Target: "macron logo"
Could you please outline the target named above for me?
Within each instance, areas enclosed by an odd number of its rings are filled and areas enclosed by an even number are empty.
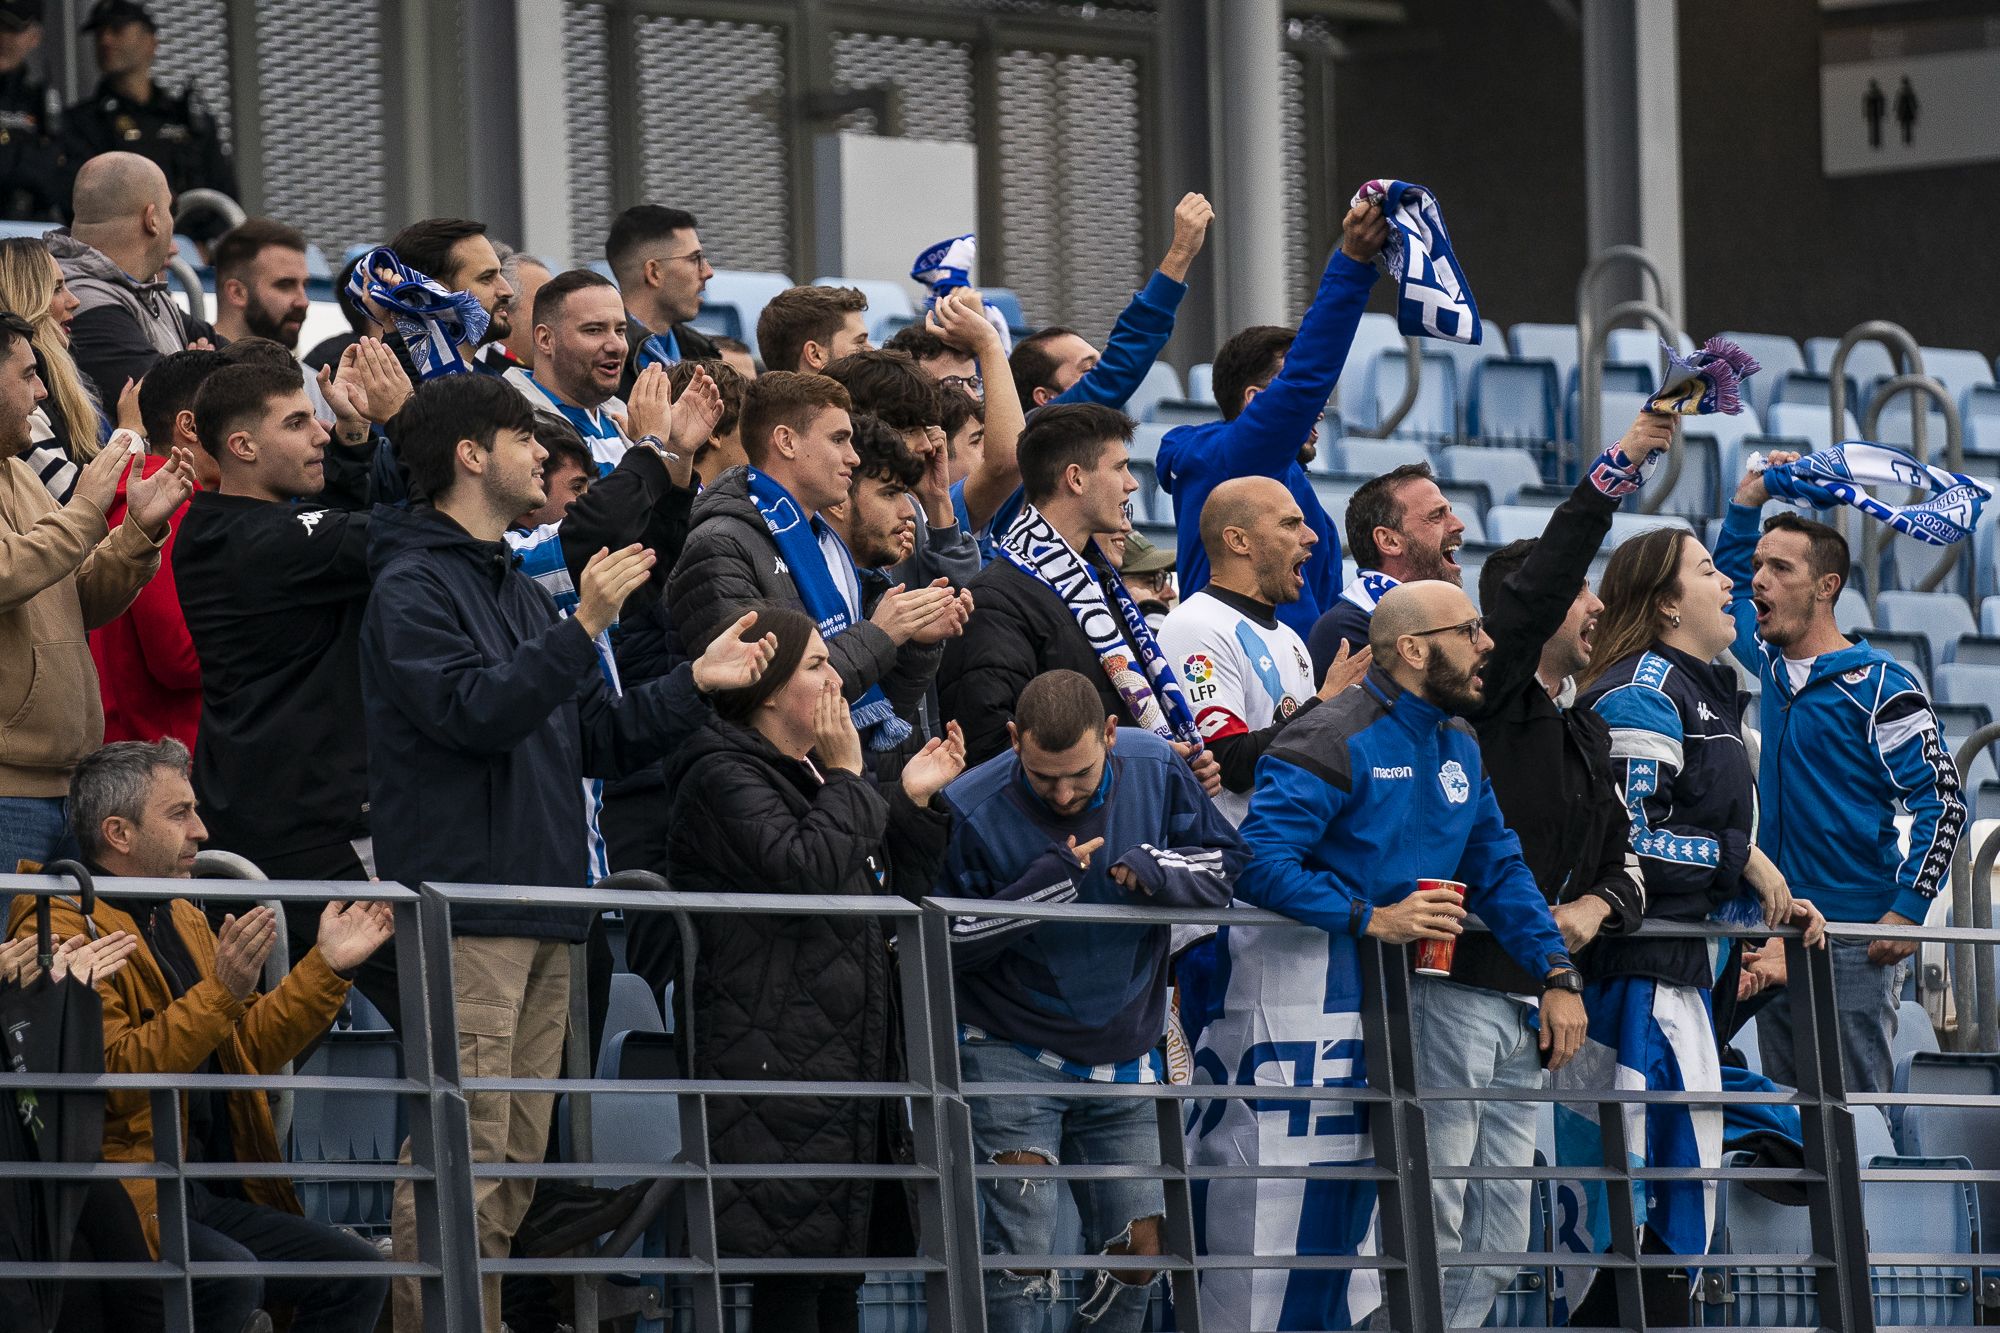
[[[1414,772],[1412,766],[1404,765],[1403,766],[1387,767],[1375,766],[1372,771],[1372,776],[1377,779],[1410,779],[1414,777]]]

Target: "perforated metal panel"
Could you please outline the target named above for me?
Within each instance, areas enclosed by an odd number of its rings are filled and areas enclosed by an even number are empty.
[[[613,213],[614,175],[607,7],[603,3],[571,4],[564,16],[562,59],[564,97],[569,137],[569,206],[573,259],[584,263],[600,257]],[[562,262],[562,257],[551,256],[551,262]]]
[[[836,33],[833,62],[835,82],[844,87],[861,87],[890,82],[902,88],[903,133],[909,137],[964,142],[974,141],[973,69],[971,47],[960,43],[864,33]],[[874,113],[862,110],[843,119],[841,129],[870,134],[878,129]]]
[[[1289,278],[1289,318],[1298,318],[1309,305],[1317,284],[1321,263],[1312,252],[1307,184],[1310,146],[1306,121],[1305,89],[1303,61],[1288,51],[1281,56],[1280,75],[1285,170],[1286,272]]]
[[[1103,339],[1128,300],[1141,270],[1140,85],[1135,61],[1012,49],[999,57],[1002,211],[1007,285],[1018,291],[1031,322],[1072,324],[1094,341]]]
[[[158,26],[159,46],[154,69],[155,80],[176,95],[192,81],[216,120],[225,142],[233,142],[227,3],[223,0],[155,0],[148,7]],[[308,70],[311,62],[294,60],[294,77]],[[87,6],[79,4],[79,12],[87,11]],[[327,69],[329,77],[337,71]]]
[[[378,0],[346,0],[337,10],[320,0],[258,0],[258,77],[261,106],[265,213],[303,228],[337,266],[347,245],[386,240],[390,230],[386,216],[387,140]],[[327,53],[340,51],[341,59],[301,59],[301,53]]]
[[[779,26],[646,16],[636,21],[637,80],[641,88],[655,90],[704,90],[697,96],[683,91],[640,98],[644,197],[691,211],[699,221],[704,250],[716,267],[784,272],[791,268],[789,239],[790,157],[780,109],[787,85],[783,30]]]

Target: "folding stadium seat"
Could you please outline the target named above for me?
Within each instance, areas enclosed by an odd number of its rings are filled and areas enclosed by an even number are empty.
[[[1804,354],[1797,341],[1789,336],[1732,331],[1725,331],[1719,335],[1737,344],[1759,362],[1761,370],[1748,381],[1746,393],[1760,413],[1771,399],[1779,382],[1788,371],[1805,369],[1806,364]]]
[[[1400,466],[1413,463],[1430,463],[1430,455],[1424,445],[1415,441],[1348,438],[1341,442],[1334,452],[1341,471],[1365,478],[1380,475]]]
[[[1925,373],[1940,382],[1954,401],[1960,400],[1968,390],[1980,386],[1991,387],[1994,383],[1993,367],[1980,352],[1968,349],[1924,347],[1920,349]]]
[[[867,321],[871,338],[878,346],[894,333],[885,326],[892,320],[913,321],[917,312],[908,287],[904,282],[875,279],[862,279],[825,276],[814,279],[813,286],[846,287],[861,290],[868,302]]]
[[[1456,386],[1457,367],[1449,355],[1428,350],[1423,354],[1421,377],[1414,403],[1392,433],[1395,438],[1446,439],[1458,435],[1458,394]],[[1372,409],[1372,414],[1363,424],[1376,427],[1389,418],[1405,391],[1408,362],[1407,349],[1394,348],[1383,351],[1376,359],[1372,391],[1365,406]]]
[[[1503,546],[1514,541],[1539,537],[1549,521],[1549,511],[1544,508],[1515,505],[1497,505],[1488,511],[1486,525],[1487,541],[1495,547]]]
[[[1880,1180],[1863,1182],[1863,1211],[1871,1254],[1923,1253],[1970,1254],[1979,1228],[1979,1201],[1972,1182],[1945,1180],[1892,1181]],[[1873,1265],[1869,1274],[1878,1326],[1936,1327],[1971,1327],[1975,1322],[1975,1271],[1970,1265]],[[1874,1169],[1970,1170],[1973,1164],[1965,1156],[1928,1153],[1909,1156],[1878,1156],[1866,1159]]]
[[[1393,317],[1379,312],[1366,312],[1362,316],[1337,383],[1335,398],[1344,417],[1355,422],[1373,424],[1373,392],[1376,360],[1385,351],[1404,348],[1405,344]]]
[[[1567,385],[1579,358],[1578,333],[1575,324],[1554,324],[1520,323],[1508,329],[1507,341],[1514,357],[1544,359],[1554,363],[1559,384]]]
[[[709,331],[715,327],[702,321],[711,317],[725,322],[733,320],[736,329],[721,328],[717,331],[744,341],[761,362],[756,337],[756,322],[765,304],[779,293],[795,285],[787,275],[780,273],[716,269],[703,294],[702,315],[695,320],[696,327]]]
[[[1948,703],[1983,704],[1991,707],[2000,704],[2000,666],[1950,663],[1939,667],[1936,676],[1936,694],[1939,699]]]
[[[1461,419],[1468,405],[1473,379],[1477,368],[1487,361],[1506,358],[1509,354],[1504,332],[1497,322],[1482,318],[1481,327],[1482,341],[1477,344],[1463,344],[1436,339],[1426,350],[1439,352],[1449,357],[1454,362],[1457,406]]]
[[[1444,476],[1456,482],[1481,482],[1488,487],[1493,503],[1511,504],[1522,486],[1540,486],[1542,477],[1534,456],[1524,449],[1502,447],[1453,445],[1440,451],[1440,467]]]
[[[1551,441],[1557,436],[1558,368],[1554,362],[1545,358],[1528,360],[1492,360],[1477,365],[1468,397],[1467,433],[1470,438],[1491,440],[1508,439]]]
[[[1128,402],[1125,411],[1136,420],[1150,420],[1152,406],[1164,400],[1178,400],[1184,396],[1178,374],[1171,365],[1163,360],[1156,360],[1149,369],[1140,386]]]
[[[1170,426],[1186,424],[1205,424],[1223,420],[1222,413],[1212,401],[1203,401],[1192,398],[1178,399],[1169,398],[1156,401],[1149,410],[1147,420],[1154,423]]]
[[[1871,340],[1858,342],[1850,348],[1844,367],[1845,374],[1865,384],[1895,374],[1893,356],[1884,344]],[[1830,373],[1834,353],[1840,340],[1834,337],[1815,337],[1807,340],[1805,350],[1808,367],[1811,371],[1822,374]]]
[[[614,972],[609,979],[610,987],[607,1011],[598,1053],[598,1064],[602,1064],[613,1037],[623,1032],[664,1033],[666,1029],[660,1006],[645,980],[630,972]]]
[[[1620,512],[1613,515],[1611,531],[1607,540],[1607,548],[1614,548],[1631,538],[1661,527],[1673,527],[1692,532],[1692,525],[1682,516],[1670,514],[1645,514]]]
[[[1886,408],[1878,422],[1875,439],[1880,443],[1891,444],[1913,452],[1913,425],[1906,401],[1900,400]],[[1943,467],[1946,454],[1947,426],[1942,411],[1932,408],[1925,411],[1925,459]]]
[[[1470,534],[1483,534],[1485,513],[1492,507],[1490,490],[1483,481],[1458,481],[1442,478],[1437,482],[1441,492]]]
[[[1989,504],[1976,525],[1969,553],[1972,566],[1969,576],[1970,591],[1973,597],[1984,599],[2000,593],[2000,505]],[[1993,488],[2000,494],[2000,483]],[[1986,630],[1991,633],[2000,631]]]
[[[1612,362],[1643,365],[1653,372],[1655,385],[1661,358],[1660,348],[1662,340],[1657,331],[1650,327],[1620,328],[1611,330],[1606,341],[1606,360]],[[1684,356],[1695,348],[1692,340],[1684,332],[1678,338],[1678,350]]]
[[[1897,1060],[1892,1078],[1892,1092],[1920,1094],[1930,1093],[2000,1097],[2000,1054],[1959,1052],[1916,1051]],[[1903,1136],[1902,1116],[1907,1107],[1891,1106],[1888,1110],[1889,1119],[1906,1151],[1910,1146]]]
[[[1973,703],[1935,702],[1933,706],[1938,718],[1941,738],[1949,751],[1955,756],[1963,745],[1975,734],[1993,721],[1995,707],[2000,705],[2000,700]],[[1988,761],[1979,777],[1988,778],[1995,776],[1991,769],[1990,756]],[[1975,781],[1974,775],[1966,774],[1967,782]]]
[[[1860,1105],[1851,1108],[1855,1129],[1857,1153],[1860,1160],[1865,1161],[1879,1155],[1892,1155],[1897,1151],[1893,1132],[1881,1107]]]
[[[1346,506],[1361,483],[1357,480],[1321,475],[1310,475],[1309,482],[1321,504],[1336,526],[1344,532],[1344,517]]]
[[[1970,387],[1960,398],[1960,409],[1967,455],[2000,456],[2000,387],[1987,385]]]
[[[1780,404],[1805,405],[1824,409],[1829,405],[1831,386],[1830,376],[1820,372],[1795,370],[1787,373],[1779,380],[1771,392],[1765,411],[1767,416],[1770,408]],[[1846,408],[1851,412],[1857,411],[1863,402],[1854,375],[1844,375]]]
[[[1134,463],[1143,462],[1150,465],[1156,460],[1159,447],[1165,436],[1172,427],[1164,423],[1142,422],[1135,428],[1134,437],[1129,447],[1130,456]]]
[[[1710,1322],[1739,1327],[1816,1326],[1819,1322],[1813,1270],[1805,1267],[1719,1264],[1729,1304],[1710,1312]],[[1718,1188],[1719,1256],[1813,1254],[1809,1209],[1777,1203],[1737,1180],[1726,1176]],[[1748,1166],[1756,1163],[1752,1153],[1726,1153],[1724,1166]]]
[[[1726,498],[1720,492],[1719,442],[1712,436],[1684,432],[1675,447],[1681,458],[1679,473],[1657,512],[1679,515],[1693,519],[1704,519],[1718,515]],[[1658,463],[1647,490],[1664,485],[1669,460]],[[1729,492],[1733,495],[1735,479],[1730,479]],[[1628,504],[1637,504],[1636,495]]]
[[[1646,391],[1607,390],[1600,397],[1599,436],[1595,441],[1580,441],[1580,451],[1587,461],[1621,437],[1646,405],[1648,395]],[[1577,393],[1573,392],[1570,397],[1568,421],[1571,428],[1566,432],[1571,439],[1578,439],[1582,420]]]
[[[1774,434],[1795,437],[1808,441],[1814,451],[1827,448],[1837,441],[1832,437],[1829,407],[1823,400],[1816,404],[1779,402],[1774,405],[1766,417],[1766,428]],[[1845,413],[1840,440],[1858,438],[1860,431],[1852,410]]]
[[[1213,379],[1213,370],[1212,363],[1199,363],[1190,368],[1187,386],[1187,397],[1192,401],[1214,404]]]
[[[1886,652],[1917,673],[1920,684],[1926,687],[1935,672],[1930,639],[1919,631],[1902,631],[1870,626],[1857,631],[1872,645]]]
[[[1835,610],[1836,621],[1843,634],[1853,635],[1872,623],[1873,616],[1863,594],[1858,587],[1850,584],[1842,589],[1837,600]],[[1709,544],[1712,551],[1715,542],[1711,540]]]
[[[390,1092],[332,1092],[298,1088],[293,1091],[293,1111],[288,1160],[297,1163],[329,1162],[394,1163],[406,1131],[407,1115],[401,1098]],[[397,1078],[402,1076],[401,1041],[392,1030],[336,1030],[297,1068],[300,1075],[342,1077]],[[300,1181],[296,1187],[308,1217],[365,1232],[383,1232],[389,1227],[393,1190],[392,1181]]]
[[[1523,486],[1516,494],[1514,502],[1517,506],[1545,509],[1554,509],[1564,502],[1572,492],[1573,488],[1559,485],[1540,484],[1532,486]]]
[[[1958,640],[1952,661],[1976,665],[2000,665],[2000,636],[1986,635],[1965,635]]]
[[[1953,660],[1958,639],[1963,635],[1976,634],[1977,627],[1967,603],[1963,598],[1944,593],[1885,591],[1877,596],[1876,613],[1885,627],[1896,630],[1922,632],[1930,639],[1933,663],[1942,664]]]

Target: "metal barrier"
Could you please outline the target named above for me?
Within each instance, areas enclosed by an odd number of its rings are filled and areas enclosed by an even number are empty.
[[[1993,1050],[2000,1046],[2000,994],[1996,994],[1994,951],[1974,949],[1969,943],[1951,949],[1951,988],[1957,1020],[1954,1049],[1965,1051]],[[2000,828],[1993,829],[1977,850],[1970,845],[1974,821],[1968,816],[1966,830],[1955,845],[1951,870],[1952,920],[1984,931],[1994,928],[1992,876],[1996,855],[2000,855]],[[1986,747],[2000,742],[2000,723],[1992,723],[1976,730],[1960,747],[1954,758],[1962,783],[1975,757]]]
[[[1853,347],[1863,341],[1876,341],[1889,351],[1898,379],[1924,376],[1921,349],[1912,335],[1899,325],[1887,320],[1873,320],[1857,325],[1844,334],[1837,345],[1829,366],[1830,443],[1838,443],[1845,437],[1847,420],[1845,374],[1848,357]],[[1914,397],[1911,402],[1912,420],[1911,448],[1920,458],[1926,452],[1927,424],[1922,403]],[[1852,538],[1852,525],[1859,517],[1844,508],[1832,517],[1844,537]]]
[[[1945,467],[1955,473],[1963,467],[1962,426],[1959,410],[1948,391],[1935,379],[1917,372],[1899,375],[1880,384],[1865,409],[1862,434],[1865,439],[1875,439],[1882,411],[1897,394],[1907,392],[1912,395],[1912,411],[1918,419],[1924,416],[1921,399],[1928,398],[1938,403],[1946,422]],[[1868,604],[1872,607],[1880,588],[1880,554],[1891,538],[1891,530],[1878,522],[1863,525],[1862,570]],[[1961,560],[1969,541],[1947,545],[1942,556],[1914,587],[1919,591],[1932,591]],[[1916,428],[1910,449],[1919,462],[1929,462],[1924,426]],[[1912,503],[1929,497],[1928,490],[1912,490]],[[1976,579],[1968,588],[1968,597],[1977,609]]]
[[[1416,337],[1405,335],[1403,340],[1406,357],[1405,383],[1399,400],[1375,427],[1348,426],[1343,421],[1343,434],[1357,438],[1388,439],[1413,408],[1420,392],[1423,369],[1422,341]]]
[[[1666,308],[1667,300],[1663,277],[1649,254],[1637,245],[1622,244],[1607,248],[1586,265],[1577,284],[1578,372],[1578,421],[1574,445],[1576,451],[1561,479],[1566,482],[1579,476],[1601,445],[1603,358],[1611,331],[1628,318],[1651,324],[1667,344],[1677,344],[1681,332]],[[1629,265],[1652,279],[1656,299],[1622,301],[1599,314],[1596,288],[1605,274],[1622,265]],[[1680,448],[1669,449],[1661,475],[1645,488],[1638,502],[1641,513],[1656,513],[1676,488],[1684,462]],[[1674,441],[1677,447],[1681,438],[1681,420],[1673,417]],[[1667,364],[1663,354],[1661,360],[1662,374]]]

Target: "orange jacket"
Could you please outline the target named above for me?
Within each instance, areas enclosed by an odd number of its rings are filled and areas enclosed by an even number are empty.
[[[202,979],[178,1000],[133,918],[100,899],[91,917],[97,935],[126,930],[142,941],[122,971],[97,987],[102,1000],[107,1073],[189,1073],[214,1055],[225,1074],[274,1073],[330,1026],[351,985],[329,968],[316,948],[306,953],[274,991],[238,1001],[215,976],[216,938],[203,913],[186,899],[171,900],[172,919]],[[108,1092],[103,1160],[152,1162],[155,1156],[149,1094],[138,1089]],[[265,1093],[252,1090],[226,1093],[230,1135],[238,1161],[275,1163],[283,1158]],[[275,1178],[243,1179],[243,1194],[253,1202],[295,1213],[302,1211],[289,1181]],[[158,1255],[159,1227],[155,1181],[130,1178],[121,1182],[131,1195],[150,1246]],[[87,930],[76,900],[59,898],[52,902],[52,929],[62,939]],[[16,896],[8,936],[33,931],[33,897]],[[187,1123],[187,1096],[182,1094],[182,1125]]]

